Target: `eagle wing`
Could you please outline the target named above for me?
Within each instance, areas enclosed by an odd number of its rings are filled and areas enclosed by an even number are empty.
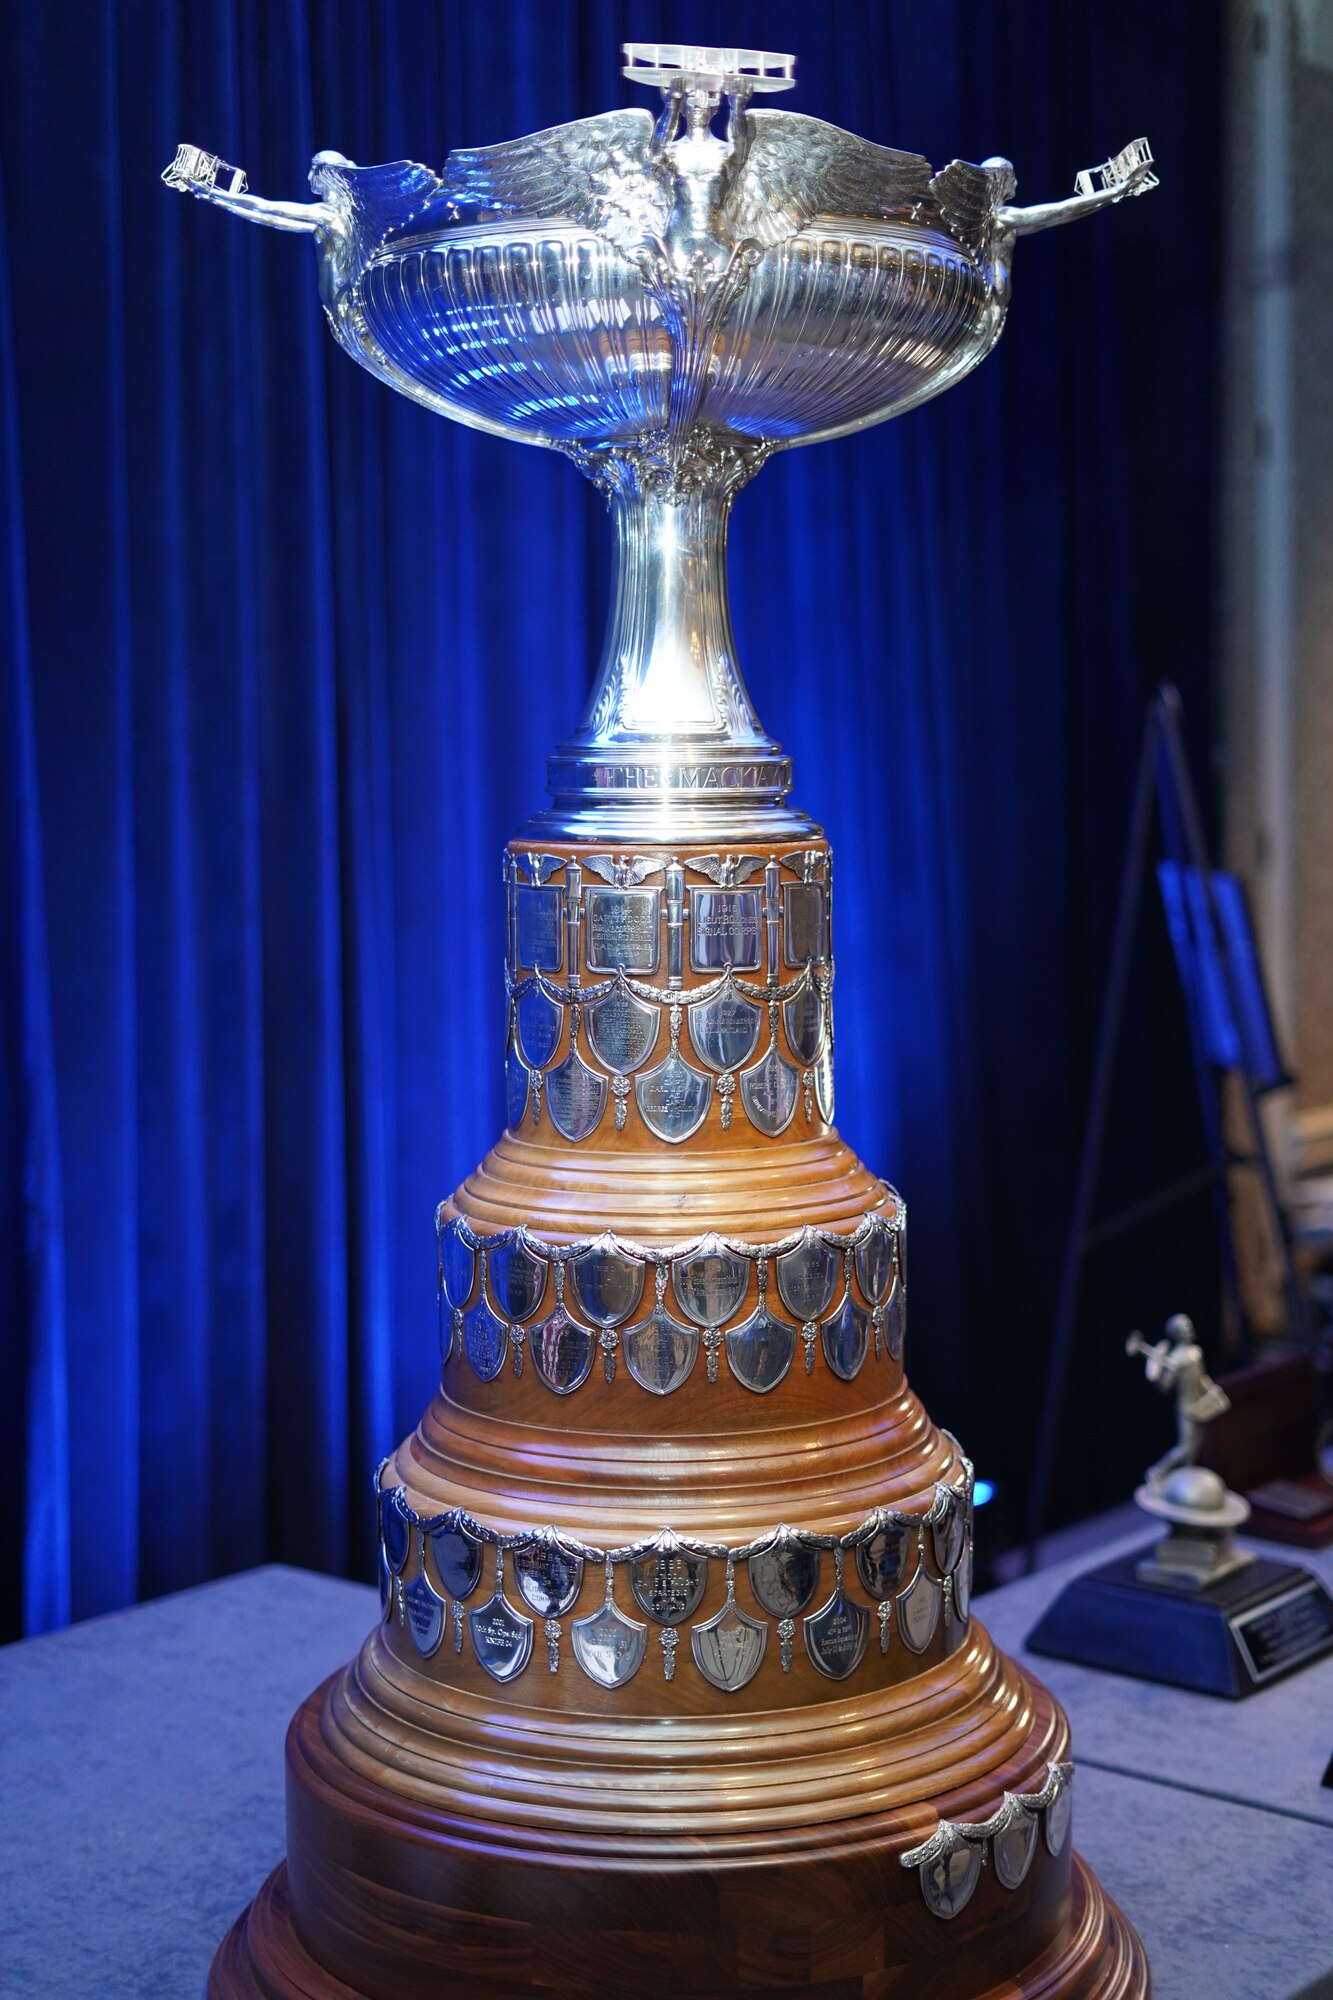
[[[545,219],[562,218],[606,235],[623,250],[634,251],[647,238],[664,232],[670,208],[670,189],[650,152],[654,121],[646,108],[621,109],[553,128],[522,139],[481,148],[453,150],[445,163],[442,196],[460,208],[492,210]]]
[[[929,187],[951,236],[982,266],[989,256],[995,210],[1011,201],[1017,185],[1014,169],[1007,160],[994,160],[980,166],[956,159],[934,176]]]
[[[785,241],[817,216],[875,219],[907,218],[914,206],[929,196],[930,167],[923,157],[890,149],[803,114],[756,110],[747,112],[748,147],[728,200],[727,219],[733,240],[754,239],[766,247]]]

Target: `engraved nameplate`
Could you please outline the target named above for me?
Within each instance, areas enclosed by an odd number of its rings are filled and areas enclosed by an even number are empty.
[[[588,970],[600,972],[624,971],[649,975],[657,970],[660,952],[660,890],[589,888],[585,892],[587,931],[585,957]]]
[[[748,1564],[751,1586],[759,1604],[775,1618],[793,1618],[805,1609],[817,1589],[821,1555],[817,1548],[802,1543],[785,1530],[770,1548],[751,1556]]]
[[[585,1316],[599,1327],[614,1327],[623,1322],[637,1308],[644,1285],[644,1265],[610,1245],[599,1241],[573,1259],[568,1267],[575,1291]]]
[[[761,963],[761,896],[756,890],[692,890],[690,910],[691,964],[696,971],[717,971],[729,966],[738,970],[757,970]]]
[[[626,1366],[633,1378],[652,1393],[660,1395],[671,1393],[687,1379],[695,1363],[700,1337],[697,1330],[679,1323],[663,1308],[657,1308],[649,1319],[626,1331],[622,1337],[622,1351]]]
[[[709,1237],[699,1251],[690,1256],[676,1259],[672,1265],[672,1283],[677,1301],[691,1320],[704,1327],[715,1326],[731,1316],[744,1298],[749,1282],[750,1268],[747,1258],[723,1248],[716,1237]]]
[[[563,1137],[577,1143],[588,1137],[599,1123],[604,1111],[608,1092],[608,1080],[591,1069],[575,1047],[546,1077],[547,1106],[552,1122]]]
[[[482,1382],[494,1380],[503,1367],[508,1341],[507,1327],[492,1311],[484,1297],[466,1313],[463,1321],[465,1350],[474,1371]]]
[[[675,1626],[694,1613],[703,1597],[707,1580],[707,1559],[665,1545],[635,1559],[629,1566],[632,1592],[638,1604],[656,1623]]]
[[[869,1343],[870,1327],[869,1315],[856,1302],[849,1291],[838,1310],[821,1326],[821,1340],[826,1361],[833,1373],[843,1380],[853,1380],[864,1363]]]
[[[779,1294],[785,1306],[802,1323],[818,1320],[831,1302],[837,1279],[839,1260],[838,1252],[807,1227],[799,1244],[776,1260],[776,1272]]]
[[[545,1290],[547,1273],[545,1260],[535,1255],[519,1241],[489,1248],[488,1269],[491,1289],[509,1320],[519,1321],[527,1319],[535,1313]]]
[[[783,1006],[783,1017],[789,1048],[803,1065],[812,1064],[818,1055],[823,1039],[824,1009],[822,998],[813,984],[807,983]]]
[[[591,1371],[596,1352],[596,1337],[591,1330],[570,1319],[565,1312],[557,1308],[547,1319],[529,1330],[529,1348],[535,1369],[540,1379],[557,1394],[569,1394],[583,1385]]]
[[[519,1039],[522,1053],[529,1067],[541,1069],[551,1060],[558,1044],[562,1026],[562,1008],[535,984],[519,996],[516,1005]]]
[[[789,1371],[796,1348],[796,1329],[788,1322],[777,1319],[763,1303],[739,1326],[726,1332],[725,1345],[728,1362],[732,1372],[745,1387],[757,1393],[767,1393],[775,1387]]]
[[[601,1062],[613,1072],[626,1073],[639,1068],[647,1059],[657,1041],[661,1017],[659,1008],[641,1001],[618,985],[585,1009],[585,1020],[589,1043]]]
[[[637,1673],[647,1651],[648,1624],[627,1618],[609,1598],[597,1611],[574,1622],[571,1629],[572,1645],[579,1664],[594,1682],[610,1690],[623,1686]]]
[[[468,1614],[468,1628],[476,1658],[487,1673],[498,1682],[506,1683],[517,1677],[527,1664],[532,1648],[533,1622],[515,1609],[501,1591],[496,1591],[488,1601]]]
[[[563,954],[561,914],[562,889],[558,886],[536,887],[517,885],[515,891],[518,962],[520,966],[550,972],[560,970]]]
[[[840,1587],[820,1610],[805,1617],[803,1624],[805,1646],[810,1659],[819,1671],[831,1679],[839,1680],[851,1675],[865,1654],[870,1628],[870,1614],[865,1607],[848,1598]]]
[[[726,987],[707,1001],[689,1006],[687,1017],[690,1039],[699,1057],[718,1073],[734,1070],[749,1060],[757,1044],[763,1025],[763,1011],[760,1006]]]
[[[470,1595],[481,1578],[483,1545],[479,1537],[454,1517],[447,1517],[443,1521],[429,1528],[426,1533],[439,1581],[451,1597],[463,1599]]]
[[[719,1613],[691,1631],[691,1644],[696,1664],[712,1685],[724,1691],[734,1692],[745,1686],[755,1675],[763,1660],[768,1632],[767,1624],[750,1618],[730,1599]]]
[[[871,1598],[881,1601],[892,1597],[901,1583],[907,1557],[909,1531],[906,1524],[889,1523],[878,1529],[856,1548],[856,1565],[862,1582]]]
[[[712,1078],[693,1069],[675,1050],[649,1071],[635,1077],[635,1095],[641,1117],[656,1135],[672,1143],[678,1143],[688,1138],[698,1129],[706,1117],[713,1089]]]
[[[923,1653],[933,1637],[938,1623],[941,1605],[941,1585],[918,1566],[911,1581],[897,1599],[898,1624],[905,1644],[916,1653]]]
[[[578,1596],[583,1580],[584,1566],[582,1558],[548,1539],[517,1546],[513,1553],[514,1570],[520,1594],[531,1609],[544,1618],[562,1616],[571,1609]]]
[[[446,1605],[432,1588],[424,1575],[418,1574],[405,1588],[403,1595],[407,1627],[422,1658],[429,1658],[438,1650],[443,1639],[445,1628]]]
[[[826,893],[823,885],[816,883],[788,883],[783,886],[783,934],[784,956],[787,966],[795,968],[811,963],[822,964],[828,960],[828,926]]]
[[[895,1270],[894,1237],[888,1226],[877,1220],[872,1223],[870,1233],[857,1247],[855,1257],[857,1280],[864,1298],[873,1306],[880,1306],[885,1302],[892,1287]]]
[[[799,1097],[799,1075],[779,1054],[775,1046],[771,1044],[764,1056],[741,1076],[741,1096],[749,1120],[768,1137],[777,1136],[787,1127],[795,1113]]]

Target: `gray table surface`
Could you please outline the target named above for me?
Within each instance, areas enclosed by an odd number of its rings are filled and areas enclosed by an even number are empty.
[[[0,1651],[0,2000],[197,2000],[215,1944],[283,1851],[283,1737],[290,1714],[313,1685],[354,1653],[378,1613],[372,1589],[269,1567]],[[1076,1843],[1143,1935],[1154,1969],[1156,2000],[1310,2000],[1333,1993],[1333,1830],[1317,1781],[1333,1741],[1329,1668],[1314,1668],[1237,1706],[1177,1694],[1042,1661],[1037,1668],[1070,1707],[1078,1765]],[[1063,1576],[1060,1568],[977,1601],[980,1614],[1007,1643],[1017,1642]]]

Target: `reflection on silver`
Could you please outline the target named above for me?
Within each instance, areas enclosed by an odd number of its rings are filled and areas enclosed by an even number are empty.
[[[506,1115],[509,1129],[514,1132],[520,1129],[527,1111],[529,1087],[529,1073],[517,1050],[511,1048],[506,1057],[505,1070]]]
[[[824,1355],[830,1370],[841,1379],[850,1381],[855,1378],[864,1362],[869,1344],[870,1318],[867,1312],[857,1304],[851,1293],[847,1292],[838,1310],[822,1324],[821,1333]]]
[[[585,1316],[599,1328],[618,1326],[637,1309],[644,1283],[644,1265],[620,1251],[611,1235],[605,1235],[570,1261],[569,1270],[575,1292]]]
[[[828,927],[825,889],[821,883],[787,883],[783,887],[783,951],[786,964],[794,968],[810,963],[821,964],[828,959]]]
[[[514,1679],[525,1669],[531,1654],[534,1627],[533,1621],[520,1613],[510,1604],[497,1582],[496,1591],[484,1604],[468,1613],[467,1621],[470,1639],[478,1661],[491,1677],[502,1684]]]
[[[920,1880],[926,1905],[935,1916],[950,1919],[958,1915],[970,1900],[979,1879],[983,1857],[980,1849],[972,1847],[964,1841],[955,1847],[940,1851],[932,1861],[920,1865]]]
[[[494,1380],[503,1368],[509,1334],[505,1323],[497,1318],[484,1295],[464,1316],[464,1343],[469,1361],[480,1381],[487,1382]]]
[[[966,1625],[970,1616],[970,1602],[972,1582],[973,1558],[973,1549],[970,1540],[965,1554],[953,1578],[953,1586],[958,1615],[961,1621]]]
[[[739,1254],[726,1250],[717,1236],[709,1234],[692,1254],[674,1260],[671,1267],[672,1284],[677,1301],[688,1317],[701,1327],[716,1327],[734,1313],[743,1299],[749,1284],[750,1268],[748,1260]]]
[[[562,964],[561,890],[559,886],[539,887],[516,885],[514,889],[518,964],[524,967],[552,972],[560,969]]]
[[[625,1685],[639,1670],[647,1650],[648,1624],[627,1618],[614,1603],[612,1563],[608,1556],[605,1566],[605,1595],[603,1603],[596,1612],[575,1621],[570,1629],[576,1658],[584,1672],[600,1686],[611,1689]]]
[[[748,1567],[751,1586],[761,1607],[778,1619],[793,1618],[805,1609],[817,1588],[820,1564],[819,1548],[799,1538],[785,1525],[778,1529],[769,1547],[749,1556]]]
[[[931,1642],[938,1624],[941,1606],[941,1585],[919,1565],[910,1582],[897,1598],[897,1612],[899,1629],[905,1644],[915,1653],[923,1653]]]
[[[660,1026],[660,1010],[637,999],[621,984],[586,1006],[585,1019],[589,1043],[600,1061],[610,1070],[623,1073],[637,1069],[646,1061],[656,1042]]]
[[[949,1576],[955,1568],[961,1556],[966,1536],[966,1521],[963,1505],[958,1496],[947,1488],[940,1487],[937,1497],[937,1511],[931,1522],[931,1535],[937,1565],[943,1575]]]
[[[714,1617],[691,1630],[691,1646],[696,1663],[706,1679],[722,1691],[735,1692],[745,1686],[756,1674],[763,1660],[768,1632],[767,1624],[747,1616],[736,1604],[734,1590],[734,1564],[729,1558],[727,1566],[727,1593],[725,1605]]]
[[[622,1340],[622,1350],[628,1371],[641,1386],[658,1395],[670,1394],[688,1378],[696,1360],[700,1337],[698,1331],[675,1320],[664,1307],[658,1305],[648,1319],[625,1331]]]
[[[728,967],[740,971],[758,970],[762,962],[760,922],[761,909],[759,892],[752,890],[704,890],[696,888],[691,893],[690,922],[691,965],[695,971],[717,971]]]
[[[588,888],[584,891],[587,930],[585,958],[588,971],[651,974],[657,971],[660,954],[661,891],[654,889]]]
[[[1066,1843],[1072,1818],[1072,1798],[1067,1781],[1054,1791],[1044,1815],[1044,1836],[1048,1850],[1054,1856],[1058,1856]]]
[[[716,1072],[730,1072],[748,1061],[757,1045],[763,1024],[763,1009],[739,993],[728,983],[710,999],[689,1006],[687,1016],[690,1039],[698,1056]]]
[[[728,1329],[725,1336],[727,1360],[732,1373],[747,1388],[757,1393],[767,1393],[779,1384],[790,1369],[796,1347],[796,1329],[788,1322],[775,1318],[769,1311],[766,1300],[762,1299],[755,1311],[737,1327]]]
[[[888,1305],[884,1310],[886,1346],[890,1359],[896,1363],[901,1361],[904,1344],[905,1320],[905,1289],[900,1281]]]
[[[563,1546],[554,1535],[547,1534],[516,1546],[513,1551],[514,1569],[520,1594],[531,1609],[544,1618],[562,1616],[572,1608],[582,1585],[584,1566],[581,1556]]]
[[[558,1307],[549,1317],[529,1330],[529,1343],[535,1370],[544,1384],[558,1394],[569,1394],[581,1387],[590,1374],[596,1351],[596,1335],[570,1318]]]
[[[806,1651],[818,1671],[830,1678],[840,1680],[852,1673],[864,1657],[870,1629],[870,1614],[865,1607],[847,1597],[839,1580],[833,1594],[820,1610],[804,1617],[803,1632]]]
[[[742,1102],[752,1123],[767,1136],[774,1137],[786,1129],[796,1111],[799,1095],[799,1075],[779,1054],[775,1043],[771,1040],[766,1053],[756,1064],[742,1073],[740,1083]]]
[[[676,1626],[694,1613],[703,1597],[707,1579],[707,1558],[685,1550],[670,1530],[660,1534],[648,1550],[630,1560],[629,1571],[632,1591],[638,1605],[658,1624]]]
[[[440,1267],[442,1288],[449,1307],[456,1308],[465,1305],[471,1293],[475,1270],[474,1250],[463,1240],[458,1224],[454,1221],[440,1232]]]
[[[858,1246],[855,1255],[857,1280],[863,1295],[871,1306],[882,1306],[887,1299],[893,1283],[895,1262],[894,1237],[888,1226],[877,1220],[868,1234]]]
[[[563,1024],[562,1010],[537,982],[532,982],[517,996],[515,1006],[521,1052],[528,1066],[543,1069],[553,1056],[559,1041]]]
[[[822,1043],[824,1014],[822,997],[813,983],[806,981],[795,995],[783,1004],[783,1018],[788,1044],[792,1052],[803,1065],[810,1065],[815,1061]]]
[[[608,1087],[607,1079],[589,1067],[573,1044],[562,1062],[546,1074],[546,1095],[549,1115],[558,1132],[567,1139],[577,1143],[590,1136],[600,1122],[605,1109]]]
[[[1046,1843],[1051,1854],[1059,1854],[1068,1836],[1074,1765],[1067,1762],[1048,1765],[1045,1782],[1039,1790],[1016,1794],[1005,1792],[998,1810],[986,1821],[960,1823],[941,1820],[928,1839],[900,1855],[900,1866],[918,1871],[923,1896],[931,1913],[946,1919],[956,1916],[974,1892],[988,1846],[992,1852],[997,1882],[1010,1893],[1020,1887],[1030,1871],[1035,1852],[1038,1818],[1044,1819]]]
[[[839,1258],[836,1248],[826,1242],[811,1228],[806,1228],[799,1245],[776,1259],[776,1272],[779,1295],[792,1316],[803,1323],[819,1319],[828,1307],[836,1284]]]
[[[440,1582],[447,1594],[456,1599],[467,1599],[481,1578],[483,1547],[480,1537],[457,1516],[452,1515],[426,1525],[423,1529]]]
[[[425,1658],[431,1657],[441,1646],[445,1629],[446,1604],[434,1591],[424,1573],[420,1572],[406,1586],[402,1594],[407,1626],[418,1652]]]
[[[697,1071],[683,1059],[674,1045],[669,1054],[651,1070],[635,1077],[635,1097],[641,1116],[655,1135],[672,1143],[679,1143],[689,1138],[703,1123],[710,1104],[713,1086],[711,1078]]]
[[[380,1507],[382,1545],[387,1566],[396,1574],[401,1571],[409,1553],[410,1540],[408,1523],[402,1511],[398,1495],[399,1488],[381,1496]]]
[[[1019,1888],[1026,1877],[1036,1850],[1039,1826],[1037,1816],[1024,1809],[1010,1821],[1009,1825],[993,1837],[992,1850],[996,1876],[1003,1887],[1010,1890]],[[1063,1792],[1061,1797],[1067,1802],[1070,1794]]]
[[[492,1246],[488,1258],[488,1275],[495,1297],[511,1321],[526,1320],[535,1313],[545,1291],[547,1273],[546,1262],[529,1250],[521,1240],[515,1239]]]
[[[900,1587],[906,1564],[909,1534],[915,1524],[903,1519],[885,1518],[869,1537],[859,1543],[855,1551],[858,1573],[869,1596],[880,1601],[891,1599]]]
[[[835,1108],[834,1091],[833,1055],[830,1042],[826,1039],[824,1047],[814,1067],[815,1093],[821,1117],[826,1124],[833,1125]]]

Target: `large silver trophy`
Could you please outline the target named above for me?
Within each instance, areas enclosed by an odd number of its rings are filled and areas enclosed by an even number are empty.
[[[793,87],[793,59],[763,51],[629,44],[625,75],[661,90],[661,113],[626,108],[426,166],[315,157],[310,204],[259,199],[238,169],[185,145],[164,178],[250,220],[314,236],[324,305],[339,344],[389,386],[458,422],[565,453],[605,493],[618,538],[615,610],[585,716],[549,763],[550,804],[507,847],[507,1134],[439,1212],[442,1384],[417,1432],[376,1475],[383,1619],[355,1663],[307,1701],[289,1736],[289,1854],[218,1953],[212,1991],[273,1995],[594,1994],[651,1991],[919,1994],[952,2000],[997,1989],[1109,1998],[1146,1991],[1141,1947],[1070,1846],[1069,1734],[1062,1714],[970,1618],[972,1468],[906,1386],[906,1208],[832,1129],[831,853],[816,823],[787,804],[790,763],[759,724],[735,658],[724,571],[733,496],[772,453],[883,422],[961,380],[1000,337],[1017,236],[1090,213],[1155,185],[1143,140],[1079,179],[1069,200],[1019,208],[1007,160],[943,167],[754,100]]]

